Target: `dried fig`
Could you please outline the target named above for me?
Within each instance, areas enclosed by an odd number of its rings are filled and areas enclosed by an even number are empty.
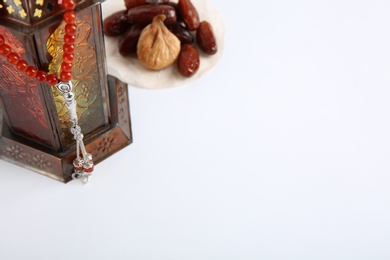
[[[180,74],[186,77],[190,77],[195,74],[198,70],[200,65],[200,60],[199,53],[195,47],[189,44],[185,44],[183,45],[182,45],[177,64]]]
[[[180,50],[180,41],[175,35],[170,32],[164,24],[165,15],[157,15],[153,20],[152,24],[149,25],[142,31],[138,42],[137,51],[138,58],[141,64],[147,68],[154,70],[160,70],[165,68],[171,65],[177,58],[179,54]]]

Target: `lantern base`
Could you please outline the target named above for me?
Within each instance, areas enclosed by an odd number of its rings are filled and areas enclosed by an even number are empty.
[[[72,161],[76,156],[75,148],[59,153],[55,153],[29,141],[15,135],[9,131],[0,107],[0,159],[2,159],[57,180],[61,181],[65,183],[72,180],[71,175],[73,171]],[[132,143],[132,136],[127,85],[116,78],[112,76],[108,76],[109,97],[111,113],[109,128],[85,139],[86,149],[92,154],[95,165],[111,155]]]

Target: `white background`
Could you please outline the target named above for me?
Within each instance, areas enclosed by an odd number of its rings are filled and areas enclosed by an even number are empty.
[[[199,80],[181,87],[155,91],[129,87],[134,138],[134,143],[97,166],[95,176],[87,186],[73,181],[66,185],[0,160],[0,259],[120,259],[376,259],[390,259],[390,74],[390,0],[305,0],[239,1],[213,0],[226,26],[225,48],[222,58],[215,68]]]

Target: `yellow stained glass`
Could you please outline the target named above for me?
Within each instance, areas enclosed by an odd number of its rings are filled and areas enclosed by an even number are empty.
[[[42,15],[42,10],[38,9],[35,9],[34,16],[35,17],[41,17]]]
[[[7,9],[9,14],[15,13],[13,12],[15,11],[14,8],[12,6],[8,6]]]
[[[22,10],[21,10],[18,12],[20,16],[20,17],[24,19],[27,15],[27,14],[23,8]]]
[[[77,103],[77,112],[80,124],[82,124],[85,120],[83,115],[93,114],[99,108],[93,105],[97,98],[99,91],[97,83],[98,80],[97,75],[98,75],[96,63],[94,47],[88,42],[92,29],[90,25],[82,21],[76,21],[77,28],[76,43],[74,67],[72,71],[73,77],[72,81]],[[61,71],[61,66],[63,50],[63,36],[65,33],[65,23],[63,22],[54,32],[49,38],[46,44],[47,51],[53,58],[49,66],[49,72],[54,74],[59,75]],[[69,116],[63,98],[55,88],[53,92],[56,106],[62,128],[67,129],[67,124],[69,121]]]
[[[20,0],[13,0],[13,1],[16,7],[17,6],[18,8],[18,6],[22,6],[20,5],[22,4]]]

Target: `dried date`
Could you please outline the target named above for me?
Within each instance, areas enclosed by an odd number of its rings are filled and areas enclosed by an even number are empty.
[[[181,25],[177,23],[174,24],[169,26],[168,25],[168,29],[180,40],[181,44],[192,44],[194,41],[194,37],[191,33],[191,32]]]
[[[132,8],[140,5],[151,4],[164,4],[169,2],[169,0],[125,0],[125,5],[127,9],[131,9]]]
[[[178,5],[178,3],[170,2],[169,2],[166,4],[172,6],[175,10],[177,18],[177,22],[182,22],[183,19],[182,18]]]
[[[216,40],[211,24],[206,21],[202,21],[204,22],[201,22],[198,29],[196,33],[196,39],[199,46],[202,51],[210,55],[212,55],[216,53],[218,49]]]
[[[127,10],[128,9],[141,5],[147,4],[146,0],[125,0],[125,5]]]
[[[169,2],[169,0],[146,0],[146,3],[151,4],[165,4]]]
[[[128,20],[132,23],[137,23],[146,25],[151,23],[152,22],[154,17],[161,14],[165,15],[166,18],[164,22],[167,26],[168,25],[176,23],[177,18],[176,15],[175,8],[169,5],[140,5],[142,6],[137,6],[128,10],[127,12],[127,16]]]
[[[117,12],[116,12],[106,18],[105,19],[103,25],[104,29],[104,33],[108,36],[117,36],[123,33],[129,28],[131,24],[127,17],[127,12],[126,10],[122,10]]]
[[[190,0],[179,0],[178,4],[178,8],[185,24],[188,29],[192,31],[197,30],[198,27],[200,22],[198,13],[195,7]]]
[[[186,77],[190,77],[195,74],[198,70],[200,65],[200,60],[199,53],[195,47],[189,44],[183,44],[181,48],[180,54],[179,54],[177,62],[178,70],[180,74]]]
[[[132,53],[136,53],[137,48],[137,44],[141,33],[145,26],[140,24],[134,24],[120,37],[118,42],[119,52],[122,56],[126,56]]]

